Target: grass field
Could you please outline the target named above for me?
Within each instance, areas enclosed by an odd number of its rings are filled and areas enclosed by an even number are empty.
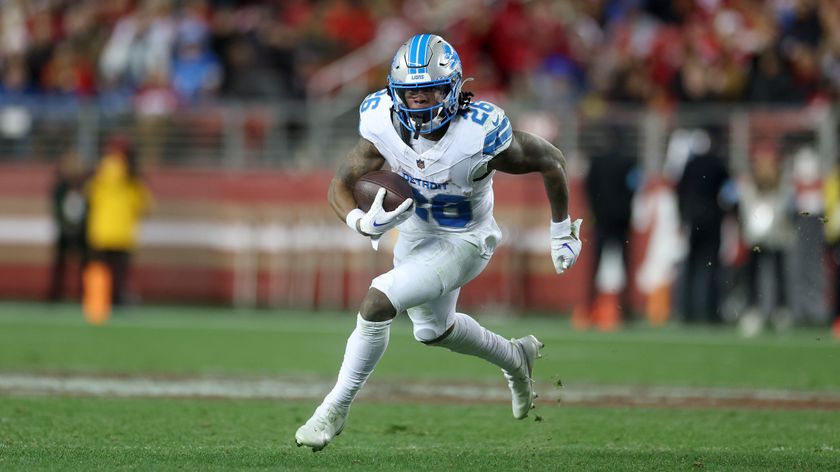
[[[821,331],[804,330],[743,340],[732,330],[633,327],[611,334],[572,331],[565,321],[546,318],[484,318],[479,321],[507,337],[533,333],[546,343],[545,355],[534,371],[542,397],[535,412],[525,421],[513,421],[506,400],[497,396],[473,396],[476,390],[505,393],[499,370],[481,361],[417,344],[405,319],[395,322],[388,351],[353,409],[345,432],[320,454],[294,447],[293,432],[309,415],[337,371],[346,338],[355,323],[352,315],[207,308],[146,307],[121,311],[104,327],[85,326],[76,306],[0,303],[0,470],[441,470],[840,470],[840,345]],[[241,397],[235,390],[201,390],[210,384],[224,383],[243,386]],[[453,387],[451,396],[430,394],[429,389]],[[90,380],[80,391],[68,387],[79,378]],[[729,399],[719,405],[698,401],[708,397]],[[597,392],[623,392],[606,402]],[[274,380],[249,396],[247,389]],[[188,387],[187,381],[204,381],[201,388]],[[301,389],[283,392],[284,381]],[[787,398],[805,400],[786,404],[773,401]],[[103,381],[124,389],[109,391]],[[148,382],[155,388],[131,390]]]

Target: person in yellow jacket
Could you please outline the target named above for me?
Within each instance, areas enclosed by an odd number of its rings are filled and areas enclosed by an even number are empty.
[[[115,306],[126,302],[128,282],[132,254],[136,247],[140,219],[149,211],[152,201],[150,192],[139,176],[133,153],[126,145],[113,146],[103,155],[95,172],[87,186],[87,193],[89,208],[87,232],[89,245],[94,259],[103,263],[109,268],[111,275],[111,301]]]
[[[823,182],[823,187],[825,202],[825,239],[831,250],[832,259],[835,270],[833,291],[834,301],[833,311],[834,319],[832,326],[832,334],[836,339],[840,339],[840,164],[837,164]]]

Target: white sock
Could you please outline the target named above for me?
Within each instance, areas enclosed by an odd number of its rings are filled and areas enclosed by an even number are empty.
[[[522,363],[520,351],[513,343],[497,334],[489,331],[468,315],[456,312],[454,325],[451,333],[434,345],[448,348],[454,352],[480,357],[508,371],[513,372],[520,368]]]
[[[324,399],[323,405],[331,404],[343,408],[348,408],[358,392],[363,386],[386,349],[388,344],[391,321],[379,322],[365,321],[359,313],[357,317],[357,326],[348,338],[345,353],[335,386]]]

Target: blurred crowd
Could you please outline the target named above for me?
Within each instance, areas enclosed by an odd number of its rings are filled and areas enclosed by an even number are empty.
[[[36,94],[62,98],[130,99],[154,113],[212,98],[254,99],[306,97],[306,83],[319,69],[364,45],[388,35],[408,37],[415,32],[431,31],[443,34],[459,50],[467,76],[477,77],[472,86],[478,91],[517,98],[565,100],[586,97],[660,105],[678,102],[729,101],[800,103],[837,98],[840,93],[840,1],[822,0],[469,0],[463,2],[387,0],[288,0],[278,1],[184,0],[8,0],[0,3],[0,98],[5,101],[23,100]],[[368,75],[367,88],[382,87],[390,57],[383,57],[381,64]]]

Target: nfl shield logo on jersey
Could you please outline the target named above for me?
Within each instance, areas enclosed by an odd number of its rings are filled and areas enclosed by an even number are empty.
[[[416,162],[417,167],[422,170],[425,168],[425,162],[421,159],[417,159]]]

